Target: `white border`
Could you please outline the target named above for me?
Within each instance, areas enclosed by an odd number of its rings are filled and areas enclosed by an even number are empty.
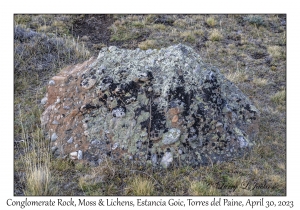
[[[8,3],[1,3],[1,13],[0,17],[1,35],[1,62],[2,60],[0,81],[1,89],[1,114],[0,127],[1,131],[0,135],[1,145],[1,185],[0,203],[1,209],[7,209],[6,200],[10,198],[17,200],[26,199],[22,197],[13,197],[13,113],[13,14],[18,13],[126,13],[200,13],[204,14],[211,13],[220,13],[224,14],[233,13],[287,13],[287,119],[288,123],[287,136],[287,156],[288,160],[287,177],[287,197],[265,197],[265,199],[274,200],[293,200],[296,206],[300,205],[296,196],[300,188],[298,176],[299,172],[298,156],[299,154],[299,144],[300,140],[297,131],[299,126],[297,117],[300,105],[298,89],[300,68],[297,62],[299,59],[299,14],[296,3],[279,1],[263,1],[259,0],[243,1],[239,0],[231,1],[218,0],[208,1],[191,1],[187,0],[183,1],[163,1],[159,0],[143,1],[120,1],[60,1],[56,0],[46,1],[36,1],[29,0],[25,1],[12,1]],[[31,200],[47,200],[49,197],[30,197]],[[137,197],[120,197],[123,199],[136,201]],[[196,199],[211,200],[213,197],[193,197]],[[247,201],[248,197],[234,197],[234,199]],[[151,199],[162,199],[167,200],[171,197],[151,197]],[[96,199],[96,197],[85,197],[90,200]],[[176,199],[185,199],[188,197],[176,197]],[[56,199],[61,197],[51,197],[51,199]],[[250,197],[254,201],[257,197]],[[256,209],[265,209],[265,207],[261,207]],[[62,197],[66,200],[70,197]],[[165,207],[154,207],[160,209]],[[209,209],[220,209],[211,207]],[[78,207],[75,209],[84,209]]]

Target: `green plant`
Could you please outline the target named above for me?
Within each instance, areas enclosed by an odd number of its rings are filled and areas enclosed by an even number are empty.
[[[262,17],[258,15],[252,15],[244,17],[243,16],[243,20],[249,22],[250,24],[254,24],[258,26],[264,26],[265,24],[265,23]]]

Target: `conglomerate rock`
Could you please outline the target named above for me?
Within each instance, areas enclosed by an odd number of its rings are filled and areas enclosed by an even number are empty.
[[[84,63],[67,67],[49,81],[47,96],[41,100],[45,106],[45,110],[41,118],[42,124],[51,141],[53,153],[57,156],[75,159],[83,159],[97,166],[106,156],[115,159],[130,160],[140,164],[151,164],[158,166],[168,167],[172,164],[198,166],[232,159],[243,155],[253,146],[258,129],[259,112],[246,96],[233,84],[224,77],[216,68],[212,68],[203,63],[198,55],[191,48],[180,44],[159,50],[124,50],[113,46],[101,50],[97,59],[92,58]]]

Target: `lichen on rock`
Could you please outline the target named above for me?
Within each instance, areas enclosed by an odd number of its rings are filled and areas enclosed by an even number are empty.
[[[217,68],[212,68],[203,63],[199,55],[190,47],[180,44],[159,50],[127,50],[114,47],[102,48],[97,59],[92,58],[84,63],[65,68],[56,76],[51,79],[48,86],[47,99],[42,101],[45,105],[45,110],[41,118],[42,124],[49,135],[55,133],[55,139],[51,135],[52,143],[63,147],[63,153],[59,155],[72,154],[71,158],[76,159],[76,154],[80,154],[77,159],[83,159],[97,165],[105,156],[114,159],[126,159],[143,164],[149,162],[156,166],[168,167],[172,164],[198,166],[208,164],[212,162],[227,161],[245,154],[254,144],[258,129],[259,112],[247,97],[233,84],[224,77]]]

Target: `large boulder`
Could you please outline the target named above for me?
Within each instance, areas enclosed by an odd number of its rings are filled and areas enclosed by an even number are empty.
[[[52,143],[52,152],[57,156],[75,159],[83,159],[97,166],[106,156],[116,160],[130,160],[140,164],[153,164],[154,166],[187,165],[197,166],[224,161],[243,156],[254,144],[258,129],[259,112],[247,97],[233,84],[220,74],[218,69],[210,67],[202,62],[200,56],[190,47],[181,44],[158,50],[125,50],[113,46],[101,50],[97,59],[92,58],[84,63],[67,67],[49,81],[47,96],[41,100],[46,108],[40,120]]]

